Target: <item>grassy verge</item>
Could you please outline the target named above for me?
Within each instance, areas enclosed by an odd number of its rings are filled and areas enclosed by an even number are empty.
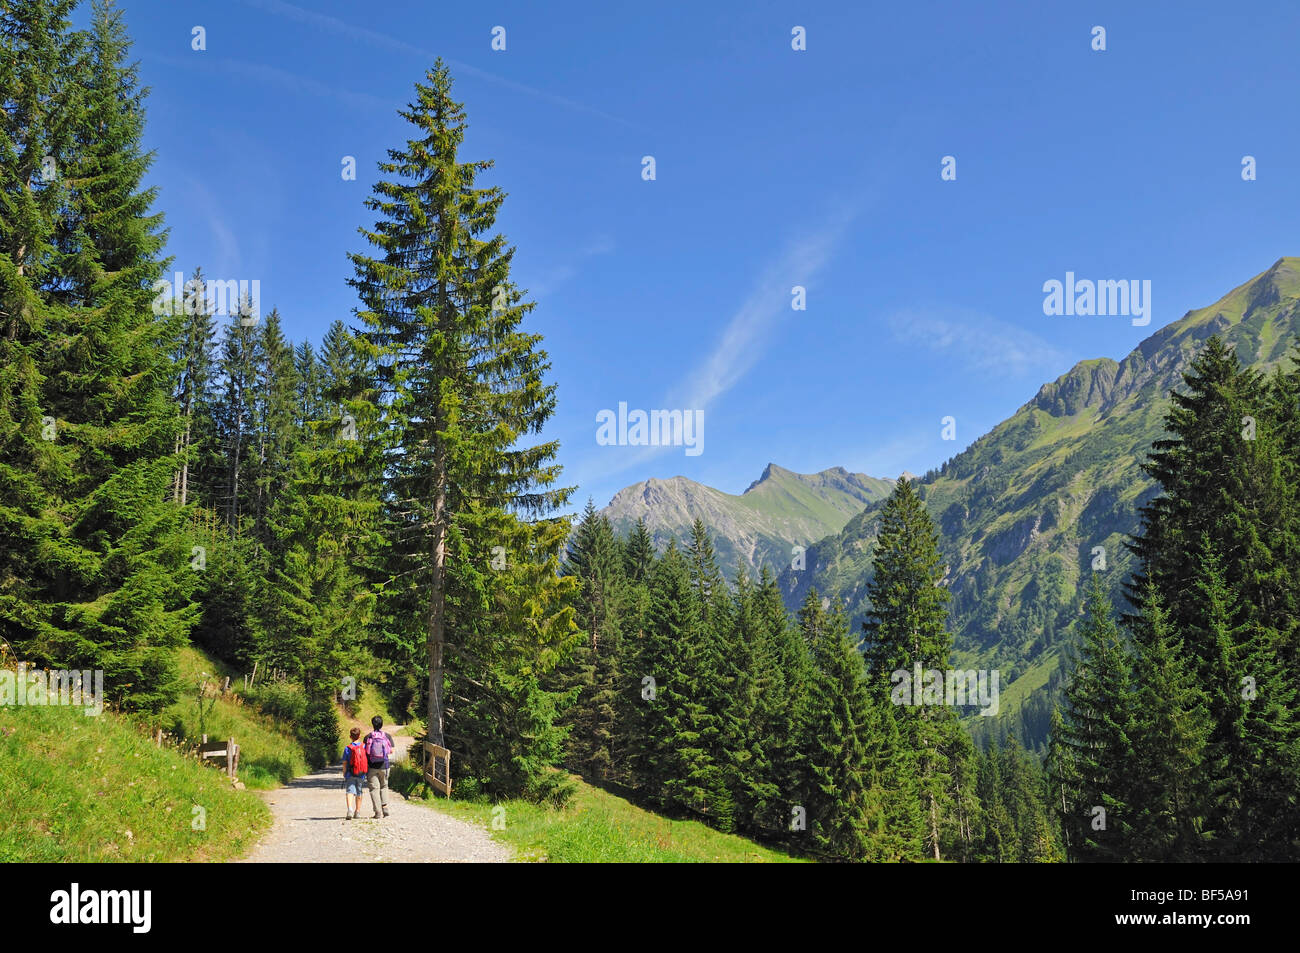
[[[743,862],[800,862],[798,858],[760,845],[736,835],[724,834],[695,821],[672,820],[637,807],[627,800],[574,778],[578,790],[563,810],[522,801],[507,801],[496,804],[485,801],[447,800],[436,794],[427,794],[415,768],[404,763],[395,767],[392,785],[418,802],[489,830],[495,840],[514,848],[517,860],[570,863]],[[503,829],[493,830],[494,817],[505,824]]]
[[[271,821],[267,807],[251,792],[234,790],[222,773],[166,747],[159,748],[121,716],[110,711],[91,717],[69,707],[0,707],[0,803],[6,805],[0,823],[0,862],[195,862],[216,861],[244,854]]]

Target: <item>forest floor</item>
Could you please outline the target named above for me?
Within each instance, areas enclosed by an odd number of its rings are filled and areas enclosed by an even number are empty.
[[[261,793],[273,815],[273,829],[243,861],[255,863],[303,862],[312,863],[361,862],[508,862],[513,858],[509,848],[494,841],[486,829],[408,801],[394,790],[389,792],[390,817],[375,820],[368,791],[363,798],[361,816],[351,821],[345,819],[346,807],[341,766],[331,766],[297,778],[282,788]],[[393,726],[394,761],[402,760],[412,739],[401,732],[401,726]]]

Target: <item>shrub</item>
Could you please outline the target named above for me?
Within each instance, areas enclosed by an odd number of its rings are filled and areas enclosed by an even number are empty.
[[[285,681],[267,681],[246,690],[245,695],[247,702],[254,705],[262,712],[274,720],[296,726],[304,725],[308,712],[307,700],[299,685]]]

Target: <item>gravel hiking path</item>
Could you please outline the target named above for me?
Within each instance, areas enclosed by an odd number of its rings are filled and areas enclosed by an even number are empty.
[[[486,831],[430,808],[410,803],[397,792],[389,791],[389,817],[374,821],[368,791],[363,799],[360,818],[347,821],[341,766],[332,766],[293,780],[283,788],[261,793],[273,813],[272,831],[242,862],[258,863],[429,862],[510,862],[512,851],[492,840]],[[398,734],[402,726],[391,727],[395,744],[394,759],[404,758],[412,738]]]

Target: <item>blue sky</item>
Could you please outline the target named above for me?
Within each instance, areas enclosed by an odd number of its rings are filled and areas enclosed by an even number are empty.
[[[545,336],[560,404],[547,434],[560,439],[568,481],[602,505],[624,484],[679,474],[738,493],[771,461],[804,473],[838,465],[880,477],[927,470],[953,455],[1082,358],[1124,356],[1139,340],[1300,249],[1300,127],[1295,123],[1300,5],[1292,3],[672,3],[491,3],[121,0],[150,95],[147,137],[176,269],[261,281],[263,310],[278,306],[291,338],[318,340],[333,318],[350,320],[357,300],[346,283],[377,161],[408,135],[396,112],[437,55],[449,60],[470,126],[462,157],[495,159],[486,181],[510,193],[497,225],[516,247],[515,278],[538,302],[530,325]],[[704,453],[596,445],[596,414],[625,400],[630,408],[704,409]],[[1042,283],[1070,271],[1081,278],[1151,280],[1152,323],[1135,328],[1126,316],[1044,316]],[[791,310],[791,286],[807,287],[807,310]],[[1242,156],[1257,158],[1257,181],[1242,181]],[[941,440],[941,419],[957,418],[957,442]],[[956,181],[941,181],[941,158],[956,157]],[[357,157],[357,181],[340,177],[344,155]],[[807,50],[791,50],[793,26],[806,27]],[[193,26],[206,28],[206,51],[191,50]],[[506,50],[491,50],[493,26],[506,27]],[[655,156],[657,179],[642,180],[642,156]],[[1091,49],[1094,25],[1106,27],[1106,51]]]

